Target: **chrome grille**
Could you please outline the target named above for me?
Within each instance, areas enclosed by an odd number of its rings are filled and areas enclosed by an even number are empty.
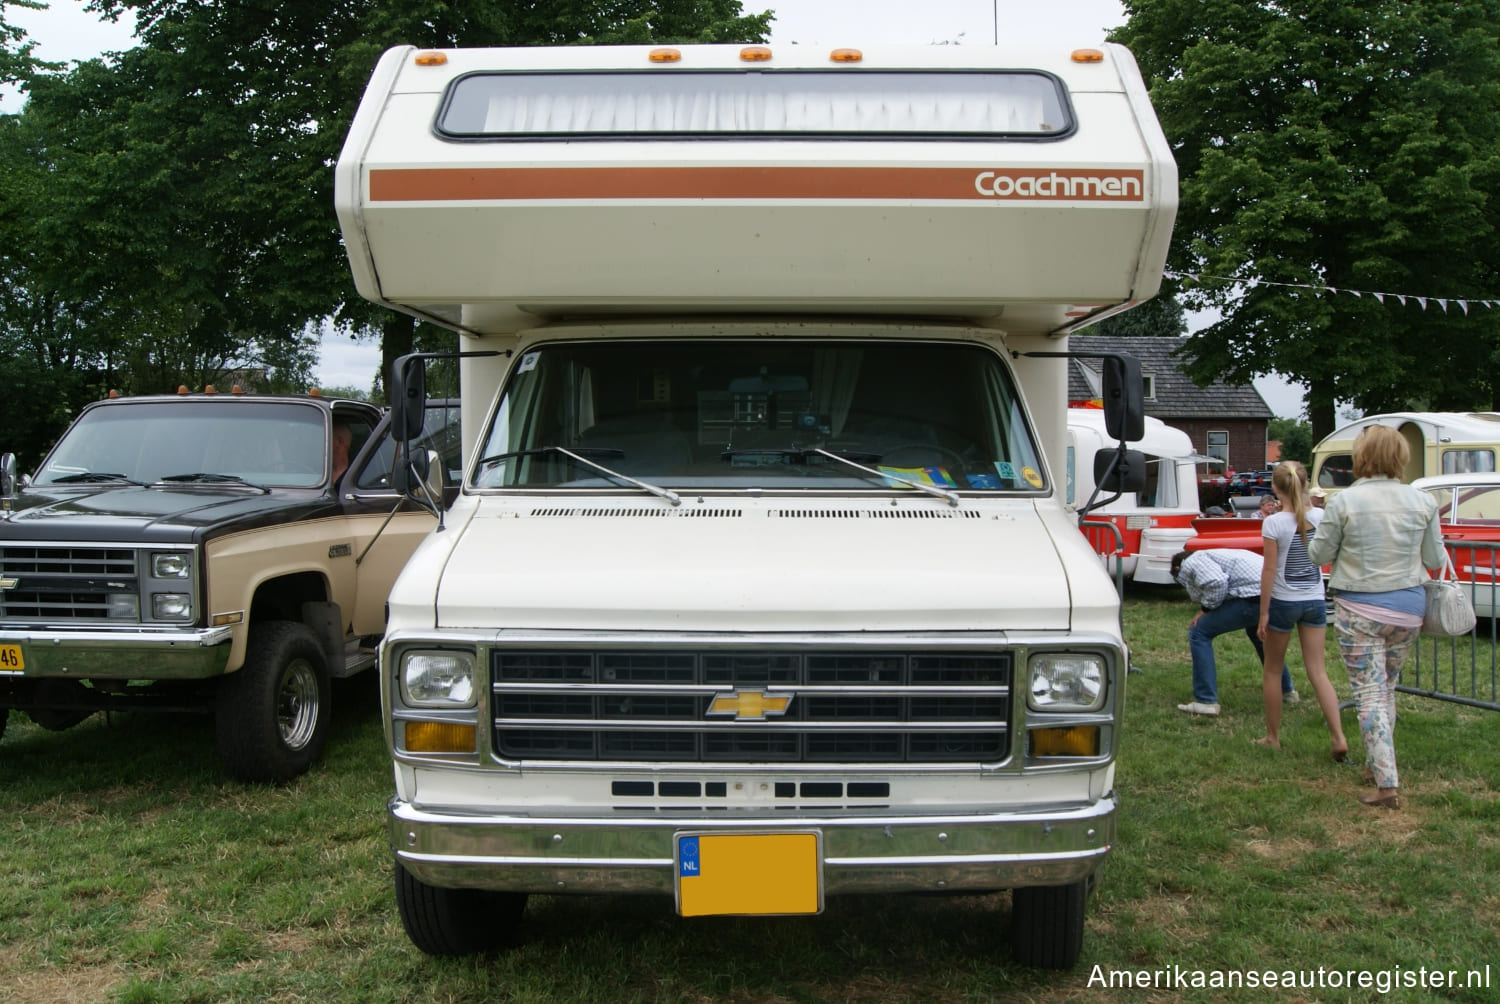
[[[108,620],[108,596],[114,592],[137,596],[139,589],[136,550],[129,548],[70,546],[8,546],[0,547],[0,577],[16,580],[16,586],[0,591],[0,617],[9,622],[39,622]]]
[[[890,651],[787,652],[655,650],[651,651],[503,649],[490,653],[494,746],[505,759],[606,760],[676,762],[808,762],[953,763],[1002,761],[1009,753],[1013,659],[1009,652]],[[783,715],[760,718],[708,717],[712,701],[739,692],[792,698]]]

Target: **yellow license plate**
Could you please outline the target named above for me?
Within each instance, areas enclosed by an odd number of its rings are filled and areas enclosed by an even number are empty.
[[[7,644],[0,646],[0,672],[8,671],[17,672],[24,670],[24,663],[20,646]]]
[[[675,877],[678,912],[680,916],[747,915],[791,915],[820,913],[823,905],[820,833],[814,832],[738,833],[679,833],[675,835]]]

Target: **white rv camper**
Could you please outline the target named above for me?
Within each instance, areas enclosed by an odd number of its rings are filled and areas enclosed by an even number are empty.
[[[814,914],[830,894],[1013,889],[1014,957],[1032,965],[1070,967],[1079,954],[1086,899],[1116,833],[1115,765],[1127,664],[1116,592],[1063,501],[1068,332],[1157,293],[1176,206],[1176,170],[1131,56],[1120,48],[1041,47],[586,47],[386,52],[375,71],[336,168],[336,203],[354,275],[364,296],[457,331],[468,462],[460,495],[394,586],[381,668],[396,786],[388,814],[400,913],[413,942],[436,955],[484,949],[518,930],[527,893],[651,892],[673,897],[680,914]],[[1138,424],[1129,361],[1118,361],[1116,418]],[[398,412],[423,392],[415,363],[392,380]]]
[[[1089,512],[1082,530],[1111,570],[1118,558],[1122,576],[1138,582],[1172,584],[1170,561],[1195,534],[1192,521],[1199,517],[1197,463],[1205,459],[1194,454],[1189,435],[1147,415],[1144,435],[1127,445],[1145,455],[1146,483],[1139,491],[1122,493],[1116,499],[1106,492],[1099,497],[1110,500]],[[1075,508],[1086,506],[1095,495],[1094,456],[1116,446],[1105,430],[1104,413],[1101,409],[1073,407],[1068,410],[1069,439],[1064,500]]]

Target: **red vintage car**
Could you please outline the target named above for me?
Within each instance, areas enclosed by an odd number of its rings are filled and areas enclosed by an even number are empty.
[[[1477,617],[1493,618],[1500,607],[1500,578],[1496,575],[1500,562],[1500,472],[1439,475],[1418,479],[1412,485],[1436,498],[1444,539],[1460,581],[1473,584],[1472,599]]]

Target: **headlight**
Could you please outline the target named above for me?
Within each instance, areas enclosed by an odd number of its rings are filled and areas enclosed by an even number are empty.
[[[1043,711],[1094,711],[1103,706],[1106,672],[1103,660],[1099,656],[1067,653],[1046,653],[1034,656],[1030,661],[1031,680],[1029,702],[1030,708]]]
[[[160,593],[152,595],[152,618],[158,620],[183,620],[191,617],[191,600],[187,594]]]
[[[411,652],[402,656],[401,681],[403,697],[408,704],[427,707],[470,706],[474,703],[473,684],[473,657],[471,653],[439,651],[435,652]]]
[[[151,576],[158,579],[189,579],[191,566],[191,555],[186,552],[160,552],[151,554]]]

